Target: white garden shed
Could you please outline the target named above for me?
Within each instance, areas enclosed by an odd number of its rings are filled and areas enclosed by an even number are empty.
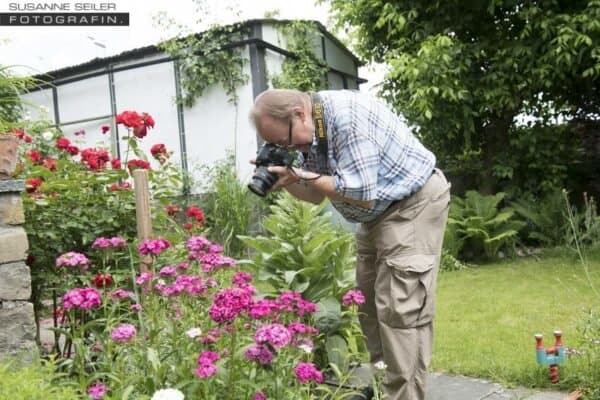
[[[255,96],[270,86],[270,77],[279,73],[286,57],[294,56],[288,49],[281,27],[294,22],[269,19],[243,21],[249,33],[245,38],[230,45],[240,49],[242,56],[247,59],[243,69],[249,80],[237,89],[238,104],[231,103],[225,91],[218,83],[209,87],[191,108],[185,107],[175,101],[181,94],[180,79],[175,60],[155,46],[142,47],[113,56],[98,59],[47,73],[41,77],[49,83],[24,95],[26,101],[48,110],[47,115],[41,117],[39,109],[31,109],[32,118],[43,117],[49,119],[64,132],[66,137],[81,147],[102,146],[111,148],[115,156],[123,157],[125,142],[118,140],[119,134],[124,135],[123,127],[114,125],[114,116],[125,109],[146,112],[153,116],[157,126],[139,143],[148,155],[151,145],[163,143],[174,152],[171,160],[198,180],[202,179],[198,166],[211,164],[226,157],[228,151],[233,153],[238,176],[246,182],[252,174],[253,166],[247,161],[255,156],[258,143],[256,135],[248,119],[248,113]],[[328,68],[328,86],[332,89],[358,89],[363,80],[358,75],[359,60],[319,22],[313,22],[317,28],[314,43],[315,54]],[[100,129],[104,125],[111,125],[111,131],[103,136]],[[74,135],[83,129],[86,135]]]

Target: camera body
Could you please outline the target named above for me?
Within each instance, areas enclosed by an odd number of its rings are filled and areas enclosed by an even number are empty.
[[[254,193],[262,197],[266,196],[267,191],[272,187],[279,178],[277,174],[268,171],[268,166],[281,166],[290,167],[294,160],[293,154],[283,148],[270,143],[265,143],[258,151],[255,163],[257,168],[248,185],[248,188]]]

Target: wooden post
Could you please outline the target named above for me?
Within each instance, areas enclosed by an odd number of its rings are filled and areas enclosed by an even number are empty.
[[[150,204],[150,198],[148,180],[148,171],[145,169],[137,169],[133,171],[136,205],[136,209],[137,231],[140,242],[146,239],[150,239],[152,236],[152,224]],[[147,272],[151,269],[152,261],[152,256],[148,255],[142,257],[141,261],[140,270],[142,272]]]

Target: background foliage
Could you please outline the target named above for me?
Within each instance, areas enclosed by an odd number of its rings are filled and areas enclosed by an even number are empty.
[[[418,128],[419,134],[438,156],[441,164],[446,170],[465,179],[465,189],[479,188],[489,195],[498,191],[513,192],[515,185],[506,177],[511,177],[520,183],[527,180],[531,159],[518,160],[510,156],[525,145],[530,149],[526,154],[547,155],[547,137],[561,145],[567,144],[560,137],[567,135],[572,143],[578,140],[563,123],[570,120],[592,120],[598,114],[600,73],[600,1],[560,0],[529,2],[517,0],[464,1],[460,0],[419,2],[411,1],[364,0],[356,2],[329,0],[339,27],[353,32],[357,51],[368,60],[387,63],[390,67],[381,93]],[[545,173],[533,175],[542,185],[526,188],[536,194],[553,186],[565,184],[564,169],[574,162],[572,158],[560,158],[559,153],[534,164],[534,170],[544,168]],[[524,114],[537,122],[526,132],[528,139],[520,139],[519,128],[525,125]]]

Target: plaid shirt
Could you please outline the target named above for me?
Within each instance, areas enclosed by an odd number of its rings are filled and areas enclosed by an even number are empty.
[[[431,175],[435,165],[435,156],[420,143],[407,126],[387,105],[364,93],[343,90],[341,91],[319,91],[323,101],[328,144],[328,165],[319,165],[319,159],[317,155],[317,139],[313,135],[313,143],[309,152],[300,157],[301,164],[304,169],[334,176],[335,191],[345,197],[362,201],[375,200],[374,206],[370,209],[354,206],[344,202],[332,201],[333,206],[350,222],[369,222],[384,212],[392,202],[409,196],[421,188]]]

